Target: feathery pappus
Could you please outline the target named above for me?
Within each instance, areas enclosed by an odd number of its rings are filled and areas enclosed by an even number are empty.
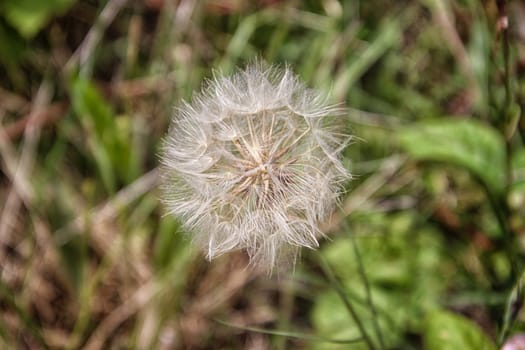
[[[200,93],[195,94],[191,103],[184,103],[174,113],[168,134],[164,142],[161,159],[163,167],[163,199],[170,214],[176,215],[191,234],[194,241],[210,259],[227,252],[243,249],[247,251],[251,263],[268,271],[286,262],[294,262],[300,247],[314,248],[318,246],[318,237],[323,236],[317,225],[330,215],[345,183],[352,176],[342,165],[342,151],[352,138],[342,130],[341,116],[345,110],[326,103],[326,98],[316,91],[305,87],[288,67],[278,68],[256,62],[228,77],[215,77],[208,82]]]

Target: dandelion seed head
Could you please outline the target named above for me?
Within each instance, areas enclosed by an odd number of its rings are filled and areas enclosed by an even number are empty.
[[[185,103],[175,112],[170,129],[164,143],[162,156],[164,200],[169,212],[177,216],[192,235],[194,242],[206,253],[208,260],[234,250],[246,249],[251,263],[269,271],[285,262],[294,261],[301,247],[314,248],[318,246],[318,237],[323,236],[317,225],[331,213],[344,184],[351,176],[341,163],[341,153],[350,140],[349,136],[341,131],[341,124],[336,121],[343,110],[326,104],[326,99],[318,92],[306,88],[288,68],[268,67],[261,63],[255,63],[229,77],[214,77],[199,94],[194,96],[191,104]]]

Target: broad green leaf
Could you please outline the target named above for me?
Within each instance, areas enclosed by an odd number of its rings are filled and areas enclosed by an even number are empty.
[[[0,12],[11,25],[18,30],[21,35],[27,38],[33,37],[38,31],[44,27],[49,19],[64,12],[74,4],[75,0],[3,0],[0,4]]]
[[[497,350],[494,344],[489,338],[474,322],[462,316],[446,311],[441,310],[433,312],[428,315],[425,324],[424,337],[425,349],[430,350]]]
[[[439,161],[465,168],[474,176],[481,181],[495,194],[503,194],[505,183],[505,147],[503,137],[489,126],[471,119],[452,119],[448,118],[429,122],[420,122],[401,131],[399,137],[401,145],[414,158],[422,160]]]

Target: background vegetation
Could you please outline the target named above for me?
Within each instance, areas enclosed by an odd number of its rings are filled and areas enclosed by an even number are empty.
[[[520,1],[374,0],[243,1],[95,0],[4,0],[0,2],[0,349],[186,349],[493,349],[524,326],[525,315],[521,314],[525,223],[525,123],[521,117],[525,99],[525,5]],[[348,122],[357,140],[345,153],[345,163],[357,177],[349,186],[339,211],[323,226],[329,237],[318,252],[305,251],[294,272],[270,277],[245,268],[247,260],[241,251],[207,263],[190,245],[174,218],[165,216],[158,200],[158,148],[175,105],[192,94],[215,69],[226,74],[256,56],[274,64],[286,62],[311,86],[330,93],[334,102],[343,102],[349,107]]]

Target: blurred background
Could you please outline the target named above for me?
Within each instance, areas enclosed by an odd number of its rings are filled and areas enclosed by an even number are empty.
[[[305,1],[179,0],[0,0],[0,349],[495,349],[524,326],[522,283],[525,225],[525,123],[520,119],[525,102],[525,6],[522,1],[470,0],[311,0]],[[330,95],[332,102],[348,105],[347,123],[356,140],[345,152],[345,164],[355,176],[336,213],[322,226],[328,237],[317,251],[304,251],[294,270],[270,276],[245,268],[248,260],[243,252],[228,254],[208,263],[159,203],[159,148],[175,106],[192,95],[216,71],[226,74],[258,57],[272,64],[288,63],[307,84]]]

